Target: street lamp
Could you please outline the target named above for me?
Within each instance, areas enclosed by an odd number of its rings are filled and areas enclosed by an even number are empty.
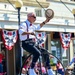
[[[20,25],[20,10],[23,5],[23,4],[22,0],[16,0],[15,2],[15,6],[18,11],[18,25]]]
[[[18,55],[18,64],[17,65],[18,65],[18,68],[17,69],[20,70],[22,64],[22,54],[21,54],[21,42],[20,42],[20,38],[18,42],[19,43],[19,48],[18,48],[19,50],[17,51],[17,55]],[[21,9],[21,7],[23,6],[23,3],[22,0],[17,0],[15,1],[15,6],[18,11],[18,24],[20,26],[20,9]],[[19,34],[18,35],[19,36]],[[19,64],[19,65],[18,64]]]

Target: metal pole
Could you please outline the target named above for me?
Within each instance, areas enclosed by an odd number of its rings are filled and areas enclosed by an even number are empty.
[[[18,53],[19,59],[19,71],[22,65],[22,60],[21,49],[21,42],[19,38],[19,50],[18,51],[19,55]],[[18,24],[20,27],[20,10],[21,8],[20,7],[16,9],[18,9]],[[19,34],[18,35],[19,37]]]
[[[74,75],[75,75],[75,57],[74,58],[74,69],[73,72],[74,70]],[[75,14],[73,14],[74,16],[74,25],[75,23]],[[74,55],[75,56],[75,52]]]
[[[20,27],[20,9],[22,8],[17,8],[18,10],[18,24]]]
[[[75,23],[75,14],[73,14],[74,16],[74,25]]]
[[[40,70],[40,74],[43,75],[42,72],[42,56],[40,54],[39,58]]]
[[[74,70],[74,75],[75,75],[75,52],[74,55],[74,69],[73,72]]]

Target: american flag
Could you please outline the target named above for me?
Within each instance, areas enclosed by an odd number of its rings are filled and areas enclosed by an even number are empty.
[[[59,35],[60,35],[60,39],[63,49],[66,50],[69,48],[70,44],[71,37],[71,33],[64,33],[60,32]]]
[[[36,33],[38,39],[41,40],[39,46],[44,47],[44,46],[46,39],[46,33],[44,32],[40,32]]]
[[[17,30],[11,31],[6,30],[2,30],[2,36],[4,44],[4,47],[5,45],[6,49],[11,50],[16,42],[18,37],[17,32]]]

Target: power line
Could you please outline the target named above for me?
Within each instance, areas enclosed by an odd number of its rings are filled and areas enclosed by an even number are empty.
[[[36,1],[40,6],[40,7],[44,9],[44,11],[45,11],[44,7],[39,3],[40,2],[36,0]]]
[[[64,4],[67,9],[72,13],[72,12],[66,5],[62,0],[59,1]],[[37,3],[45,10],[43,6],[36,0]]]
[[[67,9],[72,13],[72,12],[66,5],[62,0],[59,1],[63,4],[64,4]]]
[[[16,9],[13,5],[9,0],[6,0],[14,7],[12,8]]]
[[[62,0],[59,1],[64,4],[67,9],[71,12],[74,17],[74,24],[75,22],[75,14],[73,14],[71,10],[68,8],[64,2],[62,2]]]

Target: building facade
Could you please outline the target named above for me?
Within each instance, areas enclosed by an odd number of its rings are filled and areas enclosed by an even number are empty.
[[[72,11],[75,7],[74,8],[75,3],[74,0],[61,0],[63,1],[57,0],[49,0],[45,1],[47,0],[40,1],[40,0],[38,1],[39,3],[35,2],[34,0],[29,0],[30,2],[30,3],[26,0],[23,0],[24,4],[22,8],[21,9],[20,17],[21,22],[25,20],[27,18],[26,15],[29,12],[35,12],[37,16],[37,19],[35,23],[36,25],[40,23],[44,20],[45,20],[46,16],[45,18],[45,10],[50,9],[52,9],[54,12],[54,18],[48,23],[41,28],[40,31],[42,31],[51,32],[48,35],[48,39],[46,44],[46,48],[55,55],[61,60],[62,60],[62,63],[65,63],[64,66],[68,64],[71,60],[74,55],[75,49],[74,51],[75,42],[74,38],[75,28],[75,18],[73,13],[72,12]],[[10,4],[6,1],[6,2],[2,0],[0,0],[1,1],[0,4],[1,8],[0,9],[0,30],[6,29],[9,30],[18,30],[19,27],[18,22],[18,13],[17,9],[16,9]],[[16,65],[19,61],[15,64],[15,63],[18,59],[17,58],[18,55],[15,53],[18,53],[18,49],[17,45],[18,41],[17,42],[13,48],[14,49],[10,51],[6,50],[6,59],[8,60],[6,64],[7,65],[7,69],[6,67],[8,75],[16,75],[16,69],[15,67]],[[70,46],[68,50],[64,52],[64,51],[61,45],[59,35],[58,33],[60,32],[69,32],[73,34],[70,44]],[[2,44],[3,40],[2,42],[2,38],[0,35],[0,50],[2,50],[3,42]],[[43,5],[41,4],[42,6],[39,5],[39,4],[41,1],[41,3],[44,2]],[[32,4],[34,6],[31,6],[31,4],[29,4],[33,2],[34,1],[34,4]],[[29,3],[27,6],[25,2]],[[13,0],[11,0],[11,3],[13,3]],[[10,66],[13,68],[11,70]],[[12,62],[11,60],[12,58]],[[45,7],[42,7],[43,6]],[[57,36],[59,37],[56,37]],[[12,67],[11,65],[12,64]]]

